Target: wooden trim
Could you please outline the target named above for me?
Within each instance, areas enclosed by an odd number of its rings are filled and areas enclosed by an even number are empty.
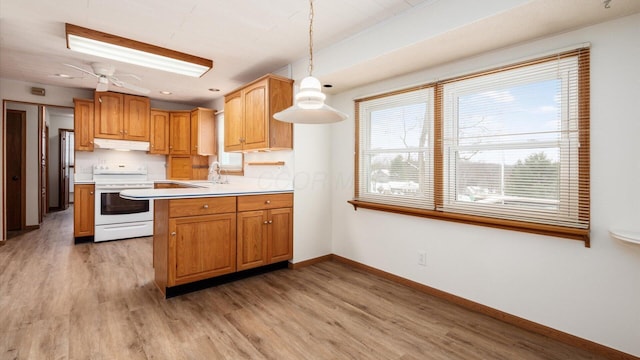
[[[28,225],[30,226],[26,226],[22,229],[25,231],[31,231],[35,230],[40,229],[40,225]]]
[[[360,163],[359,159],[360,149],[360,107],[358,101],[356,101],[355,106],[355,134],[354,165],[354,193],[357,198],[360,194],[359,190],[360,188],[360,180],[359,176],[360,170]]]
[[[585,242],[585,247],[589,247],[589,229],[580,229],[526,222],[470,215],[406,207],[368,202],[357,200],[349,200],[348,203],[354,206],[355,211],[360,207],[367,209],[428,218],[490,227],[508,230],[518,231],[577,240]]]
[[[196,64],[211,68],[213,67],[213,61],[211,60],[184,53],[157,46],[133,40],[94,30],[81,27],[73,24],[65,23],[66,38],[67,44],[67,48],[69,48],[68,39],[69,34],[83,37],[107,43],[158,55]]]
[[[248,162],[244,163],[247,165],[254,166],[284,166],[286,162],[282,161],[275,161],[273,162]]]
[[[27,129],[27,115],[26,111],[18,110],[22,113],[21,120],[22,123],[21,128],[22,133],[21,166],[21,230],[26,230],[26,213],[27,209],[26,194],[26,167],[27,161],[26,157]],[[6,143],[6,139],[3,139],[3,143]],[[40,161],[38,161],[38,168],[40,165]],[[6,149],[2,152],[6,154]],[[39,157],[40,154],[38,154],[38,160],[40,160]],[[40,190],[38,188],[38,196]]]
[[[296,270],[313,265],[319,263],[332,260],[334,255],[330,254],[318,257],[295,263],[293,263],[289,262],[288,267],[289,269]]]
[[[6,241],[7,237],[6,235],[7,231],[6,217],[6,191],[5,187],[6,169],[5,165],[6,151],[6,135],[5,126],[6,108],[7,100],[3,100],[2,105],[2,120],[0,123],[2,135],[2,155],[0,160],[2,172],[2,178],[0,181],[2,184],[2,205],[1,203],[2,211],[2,231],[0,235],[0,244],[4,245]]]
[[[531,332],[542,335],[557,341],[604,356],[608,359],[638,359],[635,356],[556,329],[507,313],[502,311],[464,298],[384,271],[375,268],[334,254],[329,255],[332,261],[339,262],[390,281],[407,286],[420,292],[428,294],[447,301],[469,310],[482,314]],[[324,259],[328,256],[324,256],[316,259]]]

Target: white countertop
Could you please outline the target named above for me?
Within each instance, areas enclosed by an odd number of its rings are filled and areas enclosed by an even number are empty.
[[[232,182],[228,184],[214,184],[208,181],[182,181],[172,180],[158,181],[156,182],[176,183],[190,186],[186,188],[150,189],[136,189],[124,190],[120,192],[120,197],[133,200],[164,199],[195,198],[204,197],[236,196],[249,195],[283,193],[289,193],[293,192],[293,184],[288,182],[254,179],[257,181],[246,180],[239,182]]]

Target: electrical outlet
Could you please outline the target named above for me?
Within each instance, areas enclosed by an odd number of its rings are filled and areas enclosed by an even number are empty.
[[[421,251],[417,254],[419,255],[418,260],[418,265],[425,266],[426,266],[426,253],[425,251]]]

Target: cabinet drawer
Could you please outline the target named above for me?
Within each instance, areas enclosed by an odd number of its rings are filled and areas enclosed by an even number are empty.
[[[169,200],[169,217],[177,217],[226,213],[236,212],[236,197],[211,197],[207,198],[181,199]]]
[[[284,194],[254,195],[238,196],[238,211],[246,211],[278,208],[289,207],[293,207],[293,193],[286,193]]]

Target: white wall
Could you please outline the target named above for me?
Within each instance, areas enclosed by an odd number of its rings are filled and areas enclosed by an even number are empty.
[[[44,85],[13,80],[2,78],[0,82],[0,99],[5,100],[24,102],[35,104],[40,104],[66,106],[73,107],[73,97],[86,98],[91,98],[93,91]],[[27,225],[38,225],[38,220],[37,216],[38,212],[37,175],[37,113],[33,124],[29,123],[28,128],[27,156],[30,163],[27,166]],[[38,96],[30,94],[30,88],[33,86],[45,88],[46,96]],[[0,157],[5,159],[4,163],[6,164],[6,154],[4,154],[4,139],[0,137]],[[4,234],[4,222],[0,220],[0,234]],[[4,181],[4,166],[0,171],[1,181]],[[0,196],[0,204],[4,204],[4,192]],[[3,120],[3,134],[5,132],[5,124]],[[4,120],[4,108],[3,110],[3,118]],[[1,211],[5,211],[3,206]],[[4,213],[2,213],[2,218],[4,218]]]
[[[640,231],[640,152],[638,106],[640,91],[640,41],[640,14],[629,17],[502,50],[355,89],[333,97],[332,105],[349,114],[351,119],[333,126],[331,136],[333,190],[331,208],[333,253],[500,310],[640,357],[640,246],[614,240],[607,233],[611,226]],[[591,75],[591,249],[578,241],[373,211],[364,209],[355,210],[346,202],[353,197],[353,179],[354,119],[354,99],[476,70],[583,42],[592,42]],[[427,267],[418,266],[418,251],[427,251]],[[296,164],[306,162],[296,148]]]

